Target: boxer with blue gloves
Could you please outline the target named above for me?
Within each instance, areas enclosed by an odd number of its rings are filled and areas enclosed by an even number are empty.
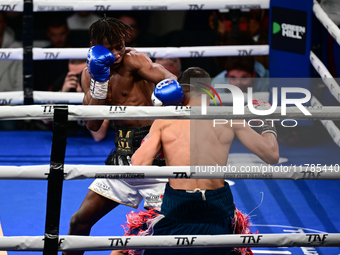
[[[84,93],[83,105],[143,106],[153,106],[152,93],[163,105],[179,104],[182,100],[180,86],[176,81],[177,77],[168,71],[161,65],[152,62],[147,55],[132,48],[125,48],[125,39],[130,36],[131,27],[117,19],[104,17],[92,24],[89,30],[91,47],[88,52],[87,67],[82,73],[81,83]],[[116,179],[97,179],[89,186],[89,191],[79,209],[71,218],[69,231],[69,235],[89,235],[92,227],[96,222],[121,203],[136,209],[144,198],[146,208],[160,207],[161,199],[167,179],[126,180]],[[133,154],[140,146],[142,139],[148,134],[153,120],[114,120],[113,122],[116,132],[113,148],[105,163],[111,165],[129,165]],[[90,120],[86,122],[87,128],[93,131],[98,131],[101,127],[104,120]],[[62,254],[83,254],[83,251],[67,251]],[[164,160],[156,159],[153,164],[164,165]],[[155,88],[155,84],[167,84],[161,88]]]

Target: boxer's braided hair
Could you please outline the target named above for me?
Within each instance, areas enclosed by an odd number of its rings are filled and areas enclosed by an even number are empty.
[[[95,41],[97,45],[98,44],[103,44],[103,40],[106,38],[111,45],[119,43],[129,37],[131,33],[129,32],[133,29],[130,26],[117,19],[108,17],[107,18],[105,14],[104,17],[95,22],[90,26],[89,31],[91,41]]]

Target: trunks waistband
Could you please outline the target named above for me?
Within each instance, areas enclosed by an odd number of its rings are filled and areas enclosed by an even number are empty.
[[[176,221],[185,222],[212,222],[218,220],[224,221],[229,216],[233,218],[235,207],[232,194],[228,183],[226,183],[224,187],[214,190],[206,190],[203,197],[202,192],[193,193],[189,193],[182,190],[176,190],[170,187],[169,183],[167,183],[161,209],[161,213],[167,217]]]
[[[151,125],[147,126],[136,127],[122,126],[115,126],[116,133],[115,138],[115,146],[108,156],[105,162],[106,165],[131,165],[131,160],[132,154],[139,148],[141,143],[143,139],[149,132]],[[165,160],[163,159],[156,158],[153,163],[153,165],[161,166],[165,166]]]
[[[148,134],[151,127],[150,125],[148,126],[135,127],[123,126],[115,126],[116,133],[115,136],[115,140],[116,152],[120,155],[130,155],[130,156],[139,148],[142,141],[144,137]]]
[[[129,130],[133,130],[137,131],[137,134],[140,130],[140,132],[144,132],[145,131],[149,132],[149,131],[151,127],[151,125],[143,126],[135,127],[127,126],[123,126],[115,125],[114,127],[114,131],[115,129],[116,131],[120,129]]]

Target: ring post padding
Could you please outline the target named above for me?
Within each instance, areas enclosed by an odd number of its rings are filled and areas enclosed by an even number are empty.
[[[66,147],[68,115],[68,105],[54,106],[54,120],[52,144],[50,171],[48,177],[47,206],[46,212],[45,233],[44,246],[43,255],[58,255],[58,241],[60,217],[62,190],[64,175],[64,163]]]
[[[33,93],[33,55],[32,51],[33,47],[33,4],[32,0],[24,0],[23,24],[23,77],[24,99],[24,105],[30,105],[34,104]]]
[[[278,0],[270,0],[270,15],[269,38],[270,51],[269,52],[269,62],[270,78],[277,78],[275,79],[271,79],[271,87],[277,87],[279,92],[278,95],[278,102],[281,102],[281,87],[291,87],[284,78],[304,78],[311,77],[310,57],[312,33],[312,19],[314,16],[312,9],[313,5],[313,1],[309,0],[288,0],[284,1]],[[297,86],[311,91],[311,82],[306,82]],[[313,125],[313,121],[305,121],[298,124],[301,125],[309,126]],[[299,93],[290,93],[291,98],[300,98]],[[305,103],[305,105],[309,105],[309,103]]]
[[[294,0],[288,0],[284,1],[278,0],[272,0],[270,3],[270,12],[269,43],[270,47],[269,54],[269,62],[270,78],[305,78],[311,76],[310,60],[309,60],[311,48],[312,25],[313,11],[313,1],[307,0],[302,0],[298,1]]]

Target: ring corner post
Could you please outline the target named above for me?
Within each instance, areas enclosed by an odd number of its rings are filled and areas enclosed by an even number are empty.
[[[54,118],[53,133],[50,166],[50,170],[48,178],[47,205],[45,227],[44,244],[43,255],[58,255],[59,239],[59,229],[61,205],[63,181],[64,179],[64,162],[66,149],[67,135],[68,110],[68,106],[54,106]]]
[[[313,0],[284,0],[270,0],[270,10],[269,43],[270,49],[269,56],[270,60],[269,64],[270,68],[270,78],[277,78],[289,77],[293,78],[303,78],[311,76],[310,62],[310,58],[309,58],[312,45],[312,36],[313,4]]]
[[[23,100],[24,105],[34,105],[33,90],[33,0],[24,0],[23,21],[23,41],[22,39],[23,47],[23,84],[24,102]]]
[[[270,86],[278,88],[278,105],[281,105],[282,98],[281,95],[281,88],[286,87],[297,87],[306,89],[311,92],[312,90],[311,80],[312,72],[310,60],[310,53],[312,48],[313,14],[313,0],[270,0],[270,7],[269,45],[270,49],[269,54]],[[301,98],[301,93],[289,93],[289,97],[293,99]],[[305,126],[313,125],[313,121],[305,120],[300,123]],[[304,103],[304,105],[309,106],[310,102]]]

